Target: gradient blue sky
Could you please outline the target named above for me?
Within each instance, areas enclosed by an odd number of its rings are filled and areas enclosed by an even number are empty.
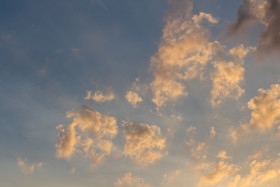
[[[130,172],[132,177],[130,186],[230,186],[239,177],[236,186],[277,186],[280,182],[279,133],[277,129],[280,112],[276,113],[273,119],[273,127],[265,132],[243,128],[239,124],[246,124],[250,128],[255,125],[250,122],[252,110],[247,107],[248,103],[252,98],[260,96],[258,89],[270,90],[272,84],[278,84],[280,79],[279,48],[272,54],[265,54],[260,57],[254,53],[244,57],[245,78],[240,85],[245,91],[238,99],[225,98],[217,108],[210,104],[211,96],[213,67],[208,68],[205,73],[210,77],[202,81],[198,79],[184,81],[189,96],[181,96],[168,102],[162,107],[153,102],[154,92],[151,84],[154,79],[154,70],[151,66],[151,57],[155,55],[161,46],[163,31],[166,25],[164,21],[172,4],[165,0],[143,0],[139,1],[123,0],[90,0],[76,1],[72,0],[46,1],[27,0],[23,1],[13,0],[11,1],[1,1],[0,12],[0,139],[0,186],[6,187],[15,186],[94,186],[98,187],[118,185],[116,181],[120,180]],[[72,118],[65,118],[67,111],[81,110],[81,105],[86,105],[102,114],[114,117],[117,121],[118,133],[112,140],[114,148],[104,161],[95,167],[91,166],[92,160],[78,153],[73,154],[69,160],[56,157],[57,149],[56,145],[59,140],[57,126],[62,123],[66,127],[72,122]],[[204,11],[220,21],[216,25],[203,20],[201,24],[210,34],[209,41],[219,41],[228,50],[242,44],[246,47],[257,47],[260,33],[266,28],[262,23],[256,23],[249,29],[241,30],[248,35],[227,36],[227,27],[236,20],[238,7],[242,4],[242,0],[193,0],[192,16]],[[161,129],[160,137],[166,141],[165,149],[161,150],[161,158],[147,165],[141,165],[132,158],[124,154],[124,146],[126,142],[124,124],[130,121],[156,126]],[[88,91],[107,93],[111,92],[115,95],[112,101],[100,103],[91,99],[85,100]],[[137,91],[144,100],[133,107],[125,97],[129,90]],[[203,142],[206,148],[201,151],[207,158],[194,159],[192,153],[199,149],[187,146],[191,138],[196,146]],[[208,177],[221,171],[214,170],[222,163],[227,176],[222,176],[223,180],[211,181]],[[251,174],[253,162],[252,158],[266,166],[255,175]],[[235,143],[231,140],[230,133],[235,130],[245,131]],[[257,180],[269,172],[275,177],[249,184],[245,180]],[[224,159],[215,156],[223,150],[232,158]],[[20,159],[24,160],[27,170],[34,164],[31,172],[26,172],[19,163]],[[280,104],[277,95],[274,101],[277,105],[275,110],[279,110]],[[254,158],[249,156],[261,151],[261,156]],[[211,127],[215,128],[216,134],[211,138]],[[196,168],[204,164],[205,169],[197,171]],[[139,85],[140,89],[134,89],[133,84]],[[209,60],[207,67],[213,62]],[[188,6],[180,8],[187,10]]]

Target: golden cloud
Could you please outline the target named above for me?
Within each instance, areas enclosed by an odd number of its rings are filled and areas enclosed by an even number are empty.
[[[163,137],[162,139],[160,129],[159,127],[155,125],[151,125],[134,122],[129,122],[131,123],[127,123],[123,124],[126,141],[124,151],[124,155],[126,155],[136,160],[138,164],[142,165],[146,165],[154,163],[154,162],[162,157],[164,148],[165,148],[166,144],[165,145],[166,141]]]
[[[92,159],[94,165],[100,163],[104,158],[106,156],[110,154],[113,145],[111,139],[115,137],[118,131],[116,119],[107,115],[103,115],[96,111],[85,105],[84,104],[81,111],[73,111],[67,112],[66,118],[73,118],[72,122],[69,124],[67,129],[64,128],[64,125],[58,125],[57,130],[59,131],[58,136],[58,141],[56,145],[57,150],[56,154],[57,158],[62,158],[69,159],[75,152],[80,153],[87,157]]]

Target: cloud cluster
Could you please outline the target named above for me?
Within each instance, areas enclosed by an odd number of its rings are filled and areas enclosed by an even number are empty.
[[[213,65],[216,71],[211,75],[213,88],[212,87],[211,94],[212,95],[211,102],[212,106],[216,106],[220,104],[223,99],[228,98],[233,98],[237,100],[244,92],[244,89],[241,88],[240,85],[244,79],[244,74],[245,70],[243,66],[244,62],[244,57],[252,50],[255,48],[249,47],[245,48],[243,45],[230,49],[227,55],[233,59],[229,62],[223,54],[225,53],[223,47],[220,47],[220,54],[217,59],[213,61]]]
[[[125,98],[127,99],[127,100],[134,108],[138,106],[136,105],[144,100],[137,94],[138,93],[132,91],[128,91],[126,94]]]
[[[58,136],[58,141],[56,145],[57,150],[56,154],[57,158],[62,158],[69,159],[75,152],[80,153],[89,158],[93,160],[93,165],[100,163],[104,158],[106,156],[110,154],[113,145],[111,139],[115,137],[118,131],[116,119],[107,115],[103,115],[96,111],[85,105],[84,104],[81,111],[73,111],[67,112],[66,117],[73,119],[66,129],[63,125],[58,125],[57,130],[59,131]]]
[[[151,187],[150,185],[145,183],[144,179],[140,178],[141,177],[136,177],[132,176],[132,173],[130,172],[128,173],[126,173],[123,177],[123,178],[116,180],[118,181],[114,183],[114,186],[119,187]]]
[[[91,99],[99,103],[109,102],[113,100],[114,98],[115,100],[115,96],[113,92],[108,92],[105,94],[103,94],[103,92],[99,90],[95,92],[93,96],[92,93],[92,91],[87,91],[87,96],[83,98],[86,100],[90,100]]]
[[[35,163],[29,164],[28,163],[26,159],[23,159],[19,157],[17,160],[17,162],[18,166],[21,168],[22,173],[27,174],[32,174],[34,172],[35,168],[40,169],[42,166],[43,165],[42,162]]]
[[[265,29],[260,35],[257,50],[259,52],[269,52],[274,51],[280,49],[280,34],[279,36],[280,30],[280,0],[243,0],[243,4],[239,8],[237,14],[237,18],[234,23],[230,28],[230,34],[235,34],[244,28],[252,23],[257,21],[265,25]]]
[[[138,164],[142,165],[146,165],[154,163],[156,160],[160,159],[163,155],[163,151],[166,145],[166,141],[163,137],[162,139],[160,129],[158,126],[154,125],[150,125],[141,123],[134,122],[130,122],[128,123],[123,124],[126,141],[124,149],[124,155],[126,155],[136,160]]]
[[[188,93],[185,88],[184,81],[196,78],[203,79],[203,70],[208,62],[212,57],[215,46],[215,43],[208,42],[209,38],[209,31],[202,26],[201,22],[204,20],[212,24],[218,22],[216,18],[209,14],[202,12],[198,15],[191,16],[192,6],[190,2],[186,10],[182,8],[182,4],[185,4],[189,1],[171,1],[173,7],[166,17],[166,24],[163,30],[163,34],[160,42],[158,51],[155,55],[151,57],[151,66],[154,75],[154,79],[150,85],[153,92],[153,102],[158,108],[164,106],[167,101],[176,99],[181,96],[187,95]]]

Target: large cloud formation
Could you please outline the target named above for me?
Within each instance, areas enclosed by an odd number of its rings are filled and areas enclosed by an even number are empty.
[[[64,125],[58,125],[57,130],[59,131],[58,136],[58,141],[56,145],[57,150],[56,155],[58,158],[62,158],[69,159],[75,152],[80,153],[89,158],[93,160],[93,165],[100,163],[104,158],[106,156],[110,154],[113,145],[111,141],[112,138],[115,137],[118,131],[116,118],[105,115],[103,115],[96,111],[85,105],[84,104],[81,111],[73,111],[67,112],[66,118],[73,118],[73,121],[69,124],[67,128],[64,128]]]
[[[124,155],[126,155],[136,160],[138,164],[142,165],[146,165],[151,164],[162,157],[164,149],[166,145],[166,141],[163,137],[162,139],[160,129],[158,126],[154,125],[149,126],[151,125],[140,123],[134,122],[131,122],[123,124],[126,141],[124,149]]]
[[[243,0],[243,4],[239,8],[237,14],[237,18],[233,25],[231,25],[230,34],[235,34],[251,23],[257,21],[265,25],[265,29],[260,35],[257,50],[259,52],[268,52],[278,50],[280,49],[280,0]]]
[[[177,1],[170,1],[172,6],[173,6],[165,19],[166,24],[163,30],[163,34],[160,42],[158,51],[155,55],[151,57],[151,66],[154,75],[154,79],[150,85],[154,95],[152,100],[158,108],[165,105],[167,101],[176,99],[180,96],[186,95],[188,94],[185,88],[184,81],[196,78],[204,79],[202,71],[205,67],[207,63],[212,57],[213,52],[212,51],[215,46],[215,44],[208,42],[209,36],[209,31],[202,26],[201,21],[205,20],[210,23],[216,23],[219,21],[210,14],[202,12],[198,15],[191,16],[192,8],[192,4],[188,1]],[[185,4],[189,4],[186,10],[181,7],[185,8]]]

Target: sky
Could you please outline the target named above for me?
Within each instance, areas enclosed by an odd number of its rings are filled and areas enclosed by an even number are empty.
[[[100,187],[156,187],[160,186],[167,187],[278,187],[280,182],[280,63],[280,0],[143,0],[139,1],[123,0],[61,0],[57,1],[13,0],[1,1],[0,12],[0,163],[0,185],[4,187],[24,186],[85,187],[89,186]]]

